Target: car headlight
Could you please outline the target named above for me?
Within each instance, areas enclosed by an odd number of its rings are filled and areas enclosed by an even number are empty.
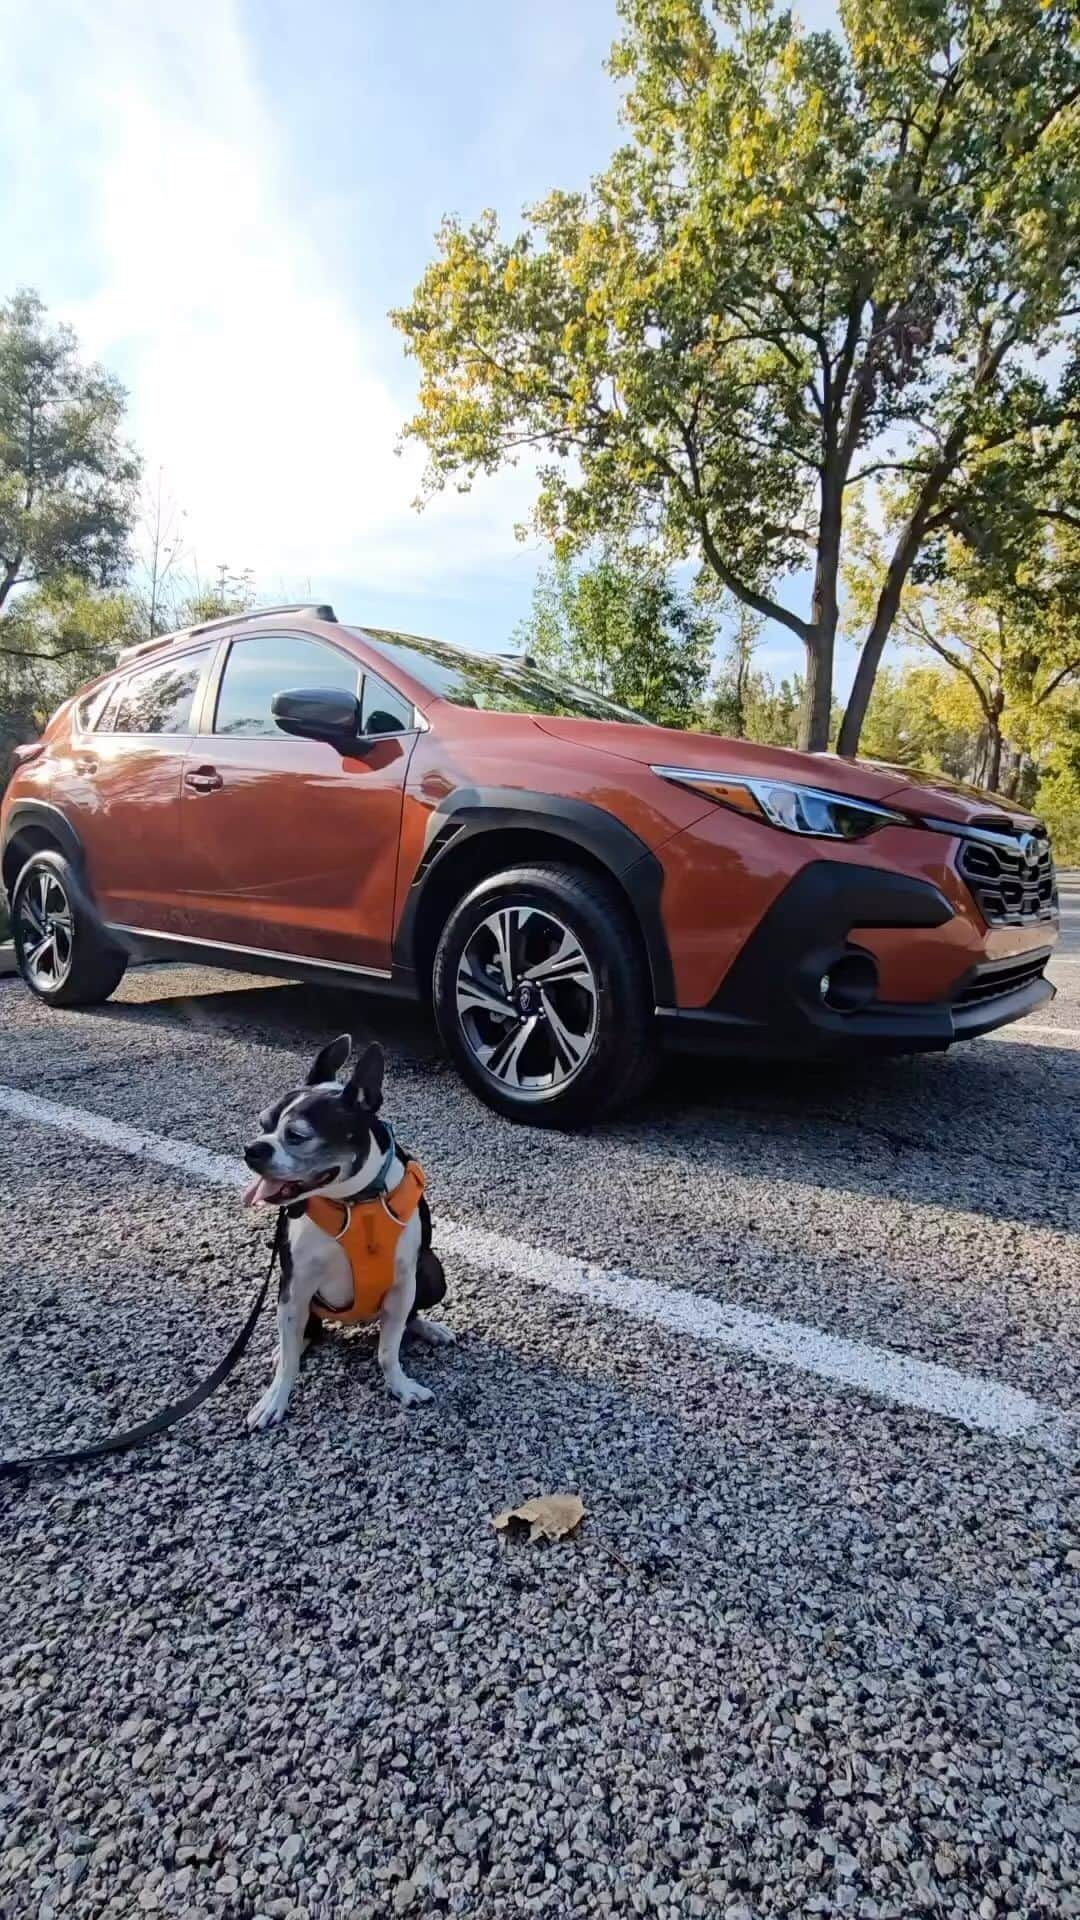
[[[861,839],[886,825],[912,825],[907,816],[876,803],[799,784],[768,778],[736,776],[678,767],[654,766],[651,770],[668,781],[690,787],[716,803],[792,833],[850,841]]]

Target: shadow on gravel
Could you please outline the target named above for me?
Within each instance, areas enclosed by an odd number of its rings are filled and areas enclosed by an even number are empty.
[[[674,1172],[683,1156],[697,1164],[713,1150],[730,1172],[744,1159],[747,1175],[953,1207],[1038,1225],[1059,1224],[1080,1193],[1079,1051],[1012,1039],[971,1043],[947,1054],[823,1065],[671,1057],[651,1093],[627,1115],[592,1132]],[[427,1010],[378,996],[242,976],[223,976],[221,989],[205,991],[205,977],[179,966],[129,976],[124,997],[82,1016],[108,1026],[182,1027],[193,1033],[229,1032],[285,1052],[320,1044],[334,1032],[350,1030],[359,1043],[376,1037],[432,1074],[452,1076]],[[465,1093],[481,1126],[490,1117]]]
[[[339,1032],[350,1031],[359,1044],[375,1037],[414,1056],[418,1061],[441,1057],[433,1021],[426,1010],[411,1003],[357,992],[292,983],[254,983],[248,977],[216,992],[157,992],[146,998],[115,999],[98,1008],[85,1010],[82,1017],[106,1023],[185,1026],[194,1031],[202,1029],[257,1033],[260,1044],[290,1051],[301,1038],[318,1045]],[[159,970],[156,980],[166,986],[169,974]]]
[[[635,1137],[646,1159],[661,1154],[669,1161],[683,1149],[698,1156],[704,1139],[723,1146],[726,1170],[743,1157],[747,1175],[763,1175],[762,1153],[768,1153],[768,1180],[833,1187],[868,1197],[886,1194],[918,1204],[943,1205],[1036,1225],[1066,1225],[1080,1203],[1080,1052],[1044,1045],[987,1041],[943,1055],[833,1066],[679,1060],[670,1062],[644,1109],[634,1115]]]

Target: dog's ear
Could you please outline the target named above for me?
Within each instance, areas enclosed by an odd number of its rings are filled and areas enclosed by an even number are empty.
[[[352,1037],[348,1034],[343,1034],[320,1050],[307,1077],[307,1085],[314,1086],[335,1079],[347,1061],[352,1049]]]
[[[377,1112],[381,1104],[384,1072],[384,1057],[382,1047],[373,1041],[364,1051],[357,1063],[344,1091],[344,1098],[349,1104],[356,1105],[362,1104],[371,1113]]]

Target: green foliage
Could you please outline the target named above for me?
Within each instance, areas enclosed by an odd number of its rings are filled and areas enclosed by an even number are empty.
[[[990,518],[1003,498],[988,476],[1010,449],[1026,460],[1075,417],[1076,309],[1080,267],[1080,48],[1073,0],[845,0],[842,33],[811,32],[767,0],[620,0],[626,31],[611,64],[626,87],[627,140],[588,191],[550,194],[513,238],[500,234],[493,215],[443,223],[436,257],[396,321],[420,367],[419,409],[406,430],[428,449],[428,486],[463,485],[534,448],[544,456],[535,520],[569,550],[612,535],[648,537],[665,560],[699,556],[724,589],[801,637],[808,653],[804,743],[826,744],[846,502],[884,465],[904,476],[908,509],[882,569],[846,730],[852,751],[901,587],[926,542],[974,499]],[[815,576],[809,618],[778,596],[785,577],[811,565]]]
[[[1080,866],[1080,698],[1073,694],[1060,713],[1056,739],[1048,754],[1043,774],[1039,782],[1035,804],[1053,835],[1058,865]]]
[[[1052,747],[1063,704],[1080,675],[1080,602],[1076,577],[1080,537],[1069,528],[1043,522],[1030,528],[1022,557],[994,543],[986,550],[952,533],[940,543],[935,567],[927,576],[910,576],[899,599],[895,634],[907,646],[944,664],[959,723],[979,745],[963,777],[1013,798],[1027,798]],[[856,516],[846,577],[845,622],[856,636],[864,629],[867,605],[873,600],[881,550],[892,534],[874,530],[864,516]],[[895,503],[886,495],[886,510]]]
[[[255,602],[255,584],[250,570],[236,572],[223,563],[219,566],[212,582],[202,582],[196,573],[194,579],[179,581],[176,590],[166,602],[167,611],[159,630],[165,631],[183,628],[248,610]]]
[[[917,770],[939,771],[969,782],[979,781],[985,748],[982,712],[970,686],[946,668],[915,664],[900,668],[883,668],[877,677],[864,731],[863,748],[868,757]]]
[[[744,607],[737,607],[728,646],[712,683],[701,717],[704,729],[732,738],[746,738],[762,744],[796,747],[805,688],[798,676],[777,683],[753,664],[763,622]]]
[[[693,724],[705,686],[716,634],[711,619],[687,599],[645,556],[626,555],[620,560],[606,552],[592,565],[576,568],[568,558],[558,556],[537,582],[532,611],[514,635],[525,651],[572,680],[664,725],[682,727]]]
[[[12,747],[39,734],[51,713],[75,690],[111,665],[119,648],[141,637],[137,603],[128,592],[98,592],[73,576],[54,576],[48,583],[17,596],[0,622],[0,792],[8,779]]]
[[[122,577],[134,515],[138,460],[121,437],[125,400],[123,389],[109,374],[79,361],[76,339],[68,327],[50,328],[40,299],[24,291],[0,307],[0,610],[17,589],[73,579],[104,588]]]
[[[138,460],[122,438],[125,395],[117,382],[99,368],[82,364],[71,329],[50,326],[38,296],[22,291],[0,307],[0,790],[7,777],[12,746],[38,732],[50,712],[78,685],[110,662],[117,647],[138,633],[132,596],[115,590],[129,559],[129,539],[135,515]]]

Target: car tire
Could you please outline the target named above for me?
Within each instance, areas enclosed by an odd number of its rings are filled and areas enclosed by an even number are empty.
[[[122,979],[127,966],[127,953],[108,941],[72,864],[62,854],[44,850],[32,854],[20,872],[12,895],[11,916],[16,959],[23,981],[38,998],[52,1006],[69,1007],[97,1005],[107,1000]]]
[[[529,1124],[571,1128],[615,1111],[645,1089],[656,1068],[658,1049],[648,965],[640,933],[615,883],[570,865],[544,864],[499,872],[476,885],[450,913],[437,947],[432,980],[434,1010],[443,1042],[468,1084],[498,1113]]]

